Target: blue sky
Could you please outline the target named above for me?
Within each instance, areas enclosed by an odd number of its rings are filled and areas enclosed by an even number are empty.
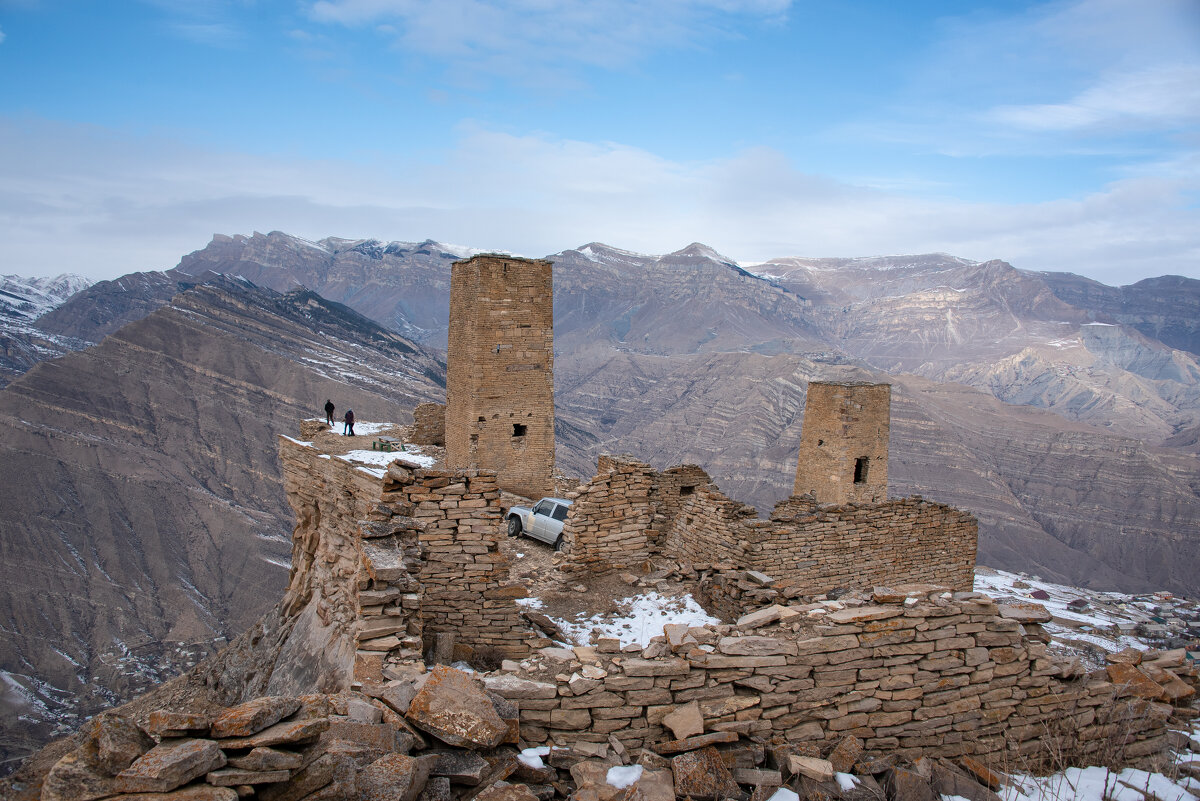
[[[1070,0],[1066,2],[804,2],[788,0],[301,0],[0,0],[0,272],[32,275],[77,272],[96,278],[169,267],[217,233],[281,230],[303,236],[441,241],[538,257],[593,241],[648,253],[668,252],[699,240],[744,263],[782,256],[851,256],[942,251],[977,260],[1000,258],[1023,268],[1077,272],[1115,285],[1165,273],[1200,276],[1200,0]]]

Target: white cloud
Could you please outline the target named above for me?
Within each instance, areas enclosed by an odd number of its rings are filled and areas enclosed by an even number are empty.
[[[0,44],[1,44],[5,41],[6,37],[6,35],[2,29],[0,29]]]
[[[951,155],[1040,154],[1128,152],[1132,137],[1171,133],[1200,119],[1200,49],[1196,45],[1200,24],[1200,4],[1192,0],[1063,0],[1035,5],[1012,16],[995,16],[976,11],[940,21],[934,44],[913,68],[890,113],[853,128],[857,135],[926,145]]]
[[[297,161],[199,149],[159,140],[122,138],[110,131],[52,123],[0,121],[0,261],[6,273],[53,274],[70,270],[98,277],[173,266],[182,254],[205,245],[212,233],[247,233],[277,229],[314,239],[329,235],[415,240],[429,238],[538,256],[597,240],[641,252],[668,252],[698,239],[739,260],[759,261],[778,256],[845,256],[942,251],[974,259],[1003,258],[1022,268],[1073,271],[1111,283],[1127,283],[1153,274],[1178,273],[1200,278],[1200,211],[1192,201],[1200,180],[1200,158],[1190,158],[1122,179],[1089,196],[1034,204],[986,204],[924,199],[849,185],[828,177],[801,173],[776,151],[761,147],[707,162],[678,162],[619,143],[586,143],[536,135],[518,136],[468,126],[437,162],[360,165],[333,161]]]
[[[452,69],[473,74],[496,73],[525,80],[547,80],[565,64],[611,67],[627,66],[655,48],[689,46],[701,41],[727,37],[730,22],[739,18],[775,20],[785,15],[793,0],[519,0],[318,0],[309,6],[309,15],[314,21],[356,27],[370,25],[394,38],[403,51],[447,60]]]
[[[1173,125],[1200,120],[1200,58],[1197,63],[1164,65],[1132,73],[1107,76],[1066,103],[998,107],[992,113],[992,118],[1001,123],[1032,130],[1063,130],[1108,127],[1133,127]]]

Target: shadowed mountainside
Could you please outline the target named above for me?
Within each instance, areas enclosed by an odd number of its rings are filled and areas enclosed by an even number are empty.
[[[276,601],[286,582],[293,514],[284,501],[275,450],[275,435],[294,431],[297,418],[316,416],[326,397],[355,410],[360,420],[403,420],[417,402],[443,395],[443,367],[410,342],[345,308],[303,290],[283,295],[239,281],[220,279],[184,291],[160,309],[107,337],[100,345],[41,364],[0,392],[0,504],[5,509],[0,564],[0,609],[4,610],[0,739],[7,754],[45,740],[55,725],[71,727],[83,716],[172,675],[210,649],[214,639],[240,633]]]

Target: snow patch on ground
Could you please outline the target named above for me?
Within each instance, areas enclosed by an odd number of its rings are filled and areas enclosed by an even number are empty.
[[[644,648],[648,645],[652,637],[661,635],[665,624],[686,624],[690,626],[715,625],[721,623],[719,619],[709,616],[689,594],[679,597],[668,597],[652,592],[645,595],[626,598],[619,602],[619,607],[624,611],[614,615],[598,615],[573,621],[552,618],[568,639],[578,645],[587,645],[592,642],[593,632],[599,637],[614,637],[619,639],[622,646],[636,643]]]
[[[629,766],[615,766],[609,769],[606,775],[606,782],[608,785],[618,789],[624,789],[630,786],[636,782],[641,778],[643,771],[643,766],[639,765],[633,765]]]
[[[544,604],[541,598],[535,596],[524,598],[516,599],[516,604],[527,607],[531,609],[540,609],[544,607]]]

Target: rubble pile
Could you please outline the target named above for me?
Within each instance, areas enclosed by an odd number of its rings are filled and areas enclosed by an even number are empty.
[[[848,735],[823,753],[817,745],[746,739],[731,731],[702,735],[703,721],[694,704],[680,708],[665,721],[679,739],[655,745],[634,759],[614,737],[609,744],[580,743],[575,747],[522,748],[517,706],[465,672],[438,665],[428,674],[415,668],[409,675],[355,692],[298,697],[261,697],[213,714],[158,709],[140,723],[110,711],[90,722],[81,745],[54,764],[39,791],[29,787],[24,797],[53,801],[234,801],[239,798],[272,801],[329,801],[359,799],[370,801],[531,801],[570,798],[580,801],[671,801],[675,799],[764,801],[782,786],[814,800],[933,799],[933,793],[956,794],[975,801],[996,801],[984,783],[998,788],[999,777],[974,760],[921,759],[902,767],[894,759],[867,753],[858,739]]]

